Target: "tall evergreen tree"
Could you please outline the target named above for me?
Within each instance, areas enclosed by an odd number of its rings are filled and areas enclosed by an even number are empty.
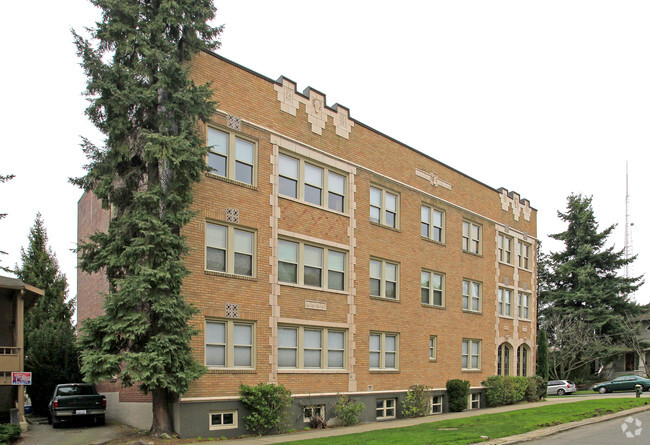
[[[548,342],[545,330],[539,329],[537,337],[537,352],[536,371],[536,375],[541,376],[544,380],[548,380],[549,376],[548,349]]]
[[[609,226],[599,233],[592,206],[592,198],[571,194],[567,200],[567,213],[558,212],[559,218],[568,224],[567,231],[549,236],[564,243],[564,250],[552,253],[550,257],[548,275],[539,279],[547,281],[542,284],[541,301],[548,307],[542,308],[542,314],[556,312],[581,320],[594,329],[601,335],[618,335],[621,331],[620,319],[622,315],[640,313],[640,307],[631,300],[630,295],[643,284],[643,277],[624,277],[619,273],[626,264],[631,264],[636,257],[626,259],[623,250],[617,251],[612,247],[604,247],[616,225]]]
[[[208,151],[203,140],[196,132],[197,121],[207,121],[216,108],[208,85],[196,86],[188,75],[188,63],[199,50],[216,48],[221,28],[208,25],[216,11],[211,0],[91,0],[103,13],[88,39],[74,33],[77,50],[88,78],[87,93],[91,103],[85,112],[97,128],[106,135],[105,146],[100,149],[85,139],[82,145],[90,161],[86,175],[72,181],[87,191],[92,191],[112,213],[108,231],[92,235],[86,243],[80,245],[81,267],[86,272],[105,271],[110,286],[104,302],[105,315],[83,322],[82,370],[89,381],[100,381],[119,374],[124,385],[138,384],[141,391],[152,394],[153,407],[152,435],[172,432],[168,404],[174,397],[187,391],[189,384],[205,371],[192,355],[189,343],[196,331],[188,324],[195,311],[181,294],[181,283],[188,272],[181,262],[188,249],[180,231],[194,215],[190,210],[192,184],[200,180],[206,168],[204,157]]]
[[[25,369],[33,373],[33,383],[26,388],[35,411],[40,414],[47,414],[47,405],[56,384],[80,380],[79,360],[74,327],[72,323],[74,308],[74,301],[66,301],[68,285],[65,275],[60,272],[56,257],[47,244],[47,234],[43,220],[39,212],[29,233],[27,249],[21,249],[21,266],[16,266],[16,274],[23,281],[44,290],[44,295],[37,300],[35,306],[26,313],[24,330],[25,334]]]

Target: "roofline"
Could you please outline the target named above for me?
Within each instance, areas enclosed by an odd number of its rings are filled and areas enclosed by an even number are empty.
[[[355,123],[383,137],[441,165],[499,194],[500,194],[502,189],[507,190],[509,195],[514,192],[503,187],[495,188],[453,167],[394,138],[348,115],[348,118]],[[268,77],[242,65],[227,58],[211,50],[203,49],[204,52],[234,66],[275,85],[282,85],[278,80],[274,80]],[[325,102],[324,107],[335,112],[334,107],[338,105],[343,107],[349,110],[349,108],[336,103],[332,106],[328,106]],[[304,90],[313,90],[326,97],[326,95],[313,87],[308,87]],[[290,81],[295,84],[297,84],[286,76],[280,76],[279,80],[283,78]],[[309,97],[296,90],[295,93],[305,98]],[[530,205],[530,201],[524,198],[519,201],[528,201]],[[535,207],[531,206],[532,210],[538,211]]]

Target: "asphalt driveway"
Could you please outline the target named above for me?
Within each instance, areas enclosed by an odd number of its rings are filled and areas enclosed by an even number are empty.
[[[21,439],[14,444],[19,445],[99,445],[107,443],[111,440],[120,438],[125,430],[122,425],[109,423],[100,426],[87,422],[79,422],[68,424],[63,424],[61,428],[55,429],[47,423],[45,418],[30,419],[32,423],[28,432],[22,434]]]

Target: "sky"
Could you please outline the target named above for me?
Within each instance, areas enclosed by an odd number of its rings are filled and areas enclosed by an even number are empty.
[[[327,105],[338,103],[349,108],[351,117],[495,188],[517,191],[538,210],[538,235],[546,252],[561,250],[563,246],[546,235],[566,230],[556,212],[566,210],[566,197],[572,193],[593,196],[593,206],[600,229],[617,224],[609,244],[623,250],[626,215],[626,164],[628,177],[631,252],[639,255],[629,273],[636,275],[649,273],[650,209],[644,205],[644,193],[650,192],[650,175],[645,171],[650,163],[650,26],[650,1],[523,1],[329,1],[325,2],[291,1],[215,0],[218,10],[215,24],[225,24],[218,53],[273,80],[283,75],[296,82],[300,91],[310,86],[327,95]],[[0,2],[4,38],[0,39],[3,68],[0,72],[0,175],[15,174],[14,180],[0,185],[0,211],[9,215],[0,222],[1,265],[12,266],[20,262],[20,249],[27,246],[27,235],[38,211],[43,215],[51,247],[68,279],[71,298],[76,295],[76,206],[82,192],[67,180],[83,175],[86,161],[79,145],[82,135],[101,145],[103,138],[86,119],[85,78],[73,45],[70,30],[93,25],[100,13],[86,0],[36,1],[28,2]],[[633,297],[640,303],[650,303],[650,284],[645,284]]]

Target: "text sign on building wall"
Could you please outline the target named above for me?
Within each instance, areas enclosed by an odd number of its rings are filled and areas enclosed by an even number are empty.
[[[31,385],[32,381],[32,373],[30,372],[12,372],[12,385]]]

